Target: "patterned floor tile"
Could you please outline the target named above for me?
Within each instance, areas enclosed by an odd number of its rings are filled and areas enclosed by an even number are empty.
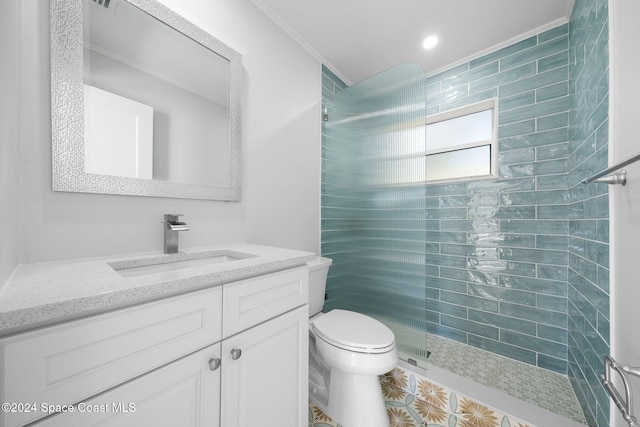
[[[380,378],[391,427],[418,427],[422,426],[435,427],[534,427],[508,415],[502,413],[455,391],[450,390],[445,387],[409,373],[401,368],[397,368]],[[333,421],[314,405],[310,402],[309,409],[309,427],[342,427],[338,423]]]

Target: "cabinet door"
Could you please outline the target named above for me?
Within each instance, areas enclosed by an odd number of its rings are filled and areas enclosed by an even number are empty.
[[[222,412],[221,425],[227,427],[253,427],[259,425],[285,427],[299,427],[307,424],[308,398],[308,305],[298,308],[222,341]]]
[[[220,360],[220,342],[194,353],[95,397],[73,405],[73,412],[62,413],[42,420],[33,425],[40,427],[83,427],[99,425],[103,427],[113,426],[122,427],[152,426],[157,427],[219,427],[220,403],[220,364],[215,362]]]

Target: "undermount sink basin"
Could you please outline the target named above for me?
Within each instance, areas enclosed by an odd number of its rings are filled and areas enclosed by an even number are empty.
[[[144,258],[132,260],[121,261],[109,263],[109,265],[123,277],[137,276],[203,266],[232,262],[254,257],[255,255],[231,251],[212,251],[187,254],[182,253],[162,256],[155,258]]]

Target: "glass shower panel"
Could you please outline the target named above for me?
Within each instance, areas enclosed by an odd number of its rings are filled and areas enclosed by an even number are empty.
[[[401,358],[426,367],[426,342],[427,338],[426,301],[425,145],[426,81],[422,68],[415,64],[401,64],[342,91],[326,99],[323,145],[322,220],[322,254],[333,259],[327,284],[326,311],[339,308],[361,312],[382,321],[394,331]]]

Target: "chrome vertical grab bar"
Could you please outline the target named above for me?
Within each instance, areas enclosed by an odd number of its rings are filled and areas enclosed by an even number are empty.
[[[586,178],[581,181],[584,185],[593,182],[601,182],[611,184],[619,184],[626,185],[626,171],[622,171],[609,177],[606,177],[601,180],[599,178],[612,173],[630,164],[640,160],[640,154],[635,156],[617,164],[590,177]]]
[[[630,427],[640,427],[636,418],[633,413],[633,402],[631,390],[628,380],[624,372],[634,375],[640,376],[640,368],[623,365],[618,364],[614,359],[609,356],[604,356],[604,374],[599,377],[605,389],[620,411],[624,419]],[[616,371],[622,380],[625,391],[625,398],[623,399],[611,381],[611,369]]]

